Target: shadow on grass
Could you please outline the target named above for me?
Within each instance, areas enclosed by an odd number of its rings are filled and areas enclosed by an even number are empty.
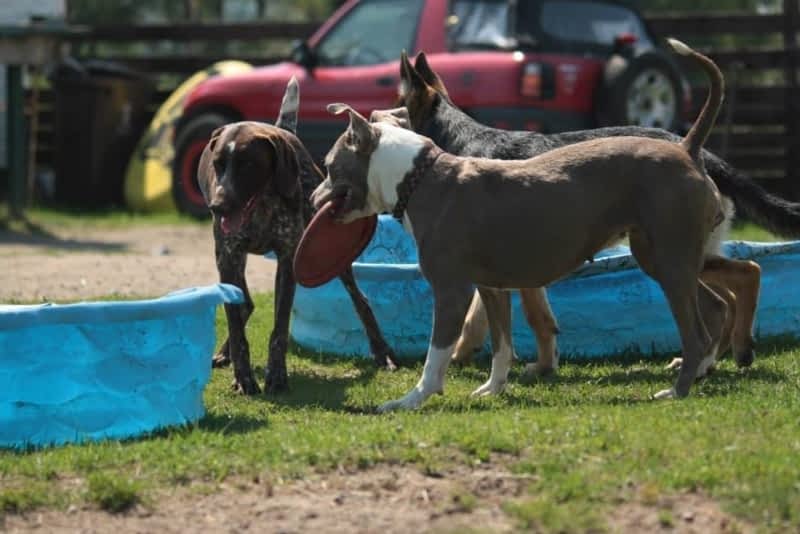
[[[563,402],[555,401],[550,394],[543,399],[537,398],[536,389],[540,387],[583,386],[603,388],[636,384],[636,391],[625,390],[569,399],[569,405],[633,405],[652,402],[651,395],[672,385],[677,377],[677,371],[664,368],[673,357],[669,355],[648,355],[632,352],[593,359],[565,359],[561,373],[544,377],[530,377],[524,373],[524,362],[515,362],[509,377],[510,383],[520,385],[525,389],[508,390],[502,395],[500,403],[481,400],[469,400],[458,396],[432,406],[433,410],[454,413],[497,410],[503,407],[536,407],[563,406]],[[353,386],[366,384],[384,371],[376,368],[371,359],[349,359],[306,351],[295,345],[290,348],[292,356],[323,367],[319,369],[307,368],[290,373],[290,390],[284,393],[260,395],[253,399],[279,406],[295,408],[312,407],[334,412],[376,415],[378,405],[389,397],[372,406],[353,406],[348,404],[347,390]],[[759,340],[759,354],[752,368],[740,369],[736,368],[730,355],[725,356],[716,370],[709,377],[698,380],[693,387],[690,397],[700,394],[704,397],[724,397],[737,393],[744,383],[780,384],[787,378],[781,371],[759,365],[760,360],[770,359],[781,353],[798,347],[798,340],[791,336],[775,336]],[[452,367],[447,373],[464,381],[474,382],[475,388],[487,380],[490,369],[489,357],[477,357],[475,365]],[[405,368],[412,368],[415,373],[422,373],[422,362],[418,360],[405,360],[400,364]],[[350,369],[338,374],[326,371],[325,366],[340,366],[346,362]],[[259,377],[263,376],[263,367],[257,367],[255,371]],[[445,392],[446,397],[452,396],[453,392]]]
[[[42,226],[24,217],[12,219],[6,218],[0,218],[0,245],[5,244],[32,245],[65,250],[76,251],[121,252],[127,250],[127,244],[92,240],[68,239],[60,238]]]
[[[234,415],[207,413],[197,424],[197,428],[204,431],[208,431],[223,434],[243,434],[262,429],[269,426],[269,421],[238,414]]]

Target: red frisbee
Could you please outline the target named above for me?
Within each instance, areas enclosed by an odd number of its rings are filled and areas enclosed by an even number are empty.
[[[293,267],[296,281],[302,286],[311,288],[320,286],[343,273],[361,253],[374,235],[378,219],[377,215],[357,219],[349,223],[337,223],[333,217],[341,202],[341,198],[326,203],[315,215],[306,228],[295,253]]]

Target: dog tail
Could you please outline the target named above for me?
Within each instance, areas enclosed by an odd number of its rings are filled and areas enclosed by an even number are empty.
[[[297,117],[299,106],[299,86],[296,77],[292,76],[287,85],[282,101],[278,117],[276,121],[275,126],[290,132],[296,135],[297,125]]]
[[[685,44],[675,39],[668,39],[668,43],[676,53],[693,58],[705,71],[710,80],[710,89],[704,105],[696,121],[682,142],[683,146],[696,163],[701,160],[700,152],[714,124],[722,103],[724,90],[724,78],[719,68],[711,59],[695,51]]]
[[[790,201],[771,194],[749,177],[736,169],[717,156],[705,150],[704,155],[705,168],[716,184],[721,193],[732,200],[736,208],[736,212],[760,226],[779,236],[787,238],[800,238],[800,203]]]

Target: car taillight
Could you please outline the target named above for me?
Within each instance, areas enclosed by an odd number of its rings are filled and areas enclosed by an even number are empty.
[[[614,44],[619,47],[624,46],[629,46],[635,44],[639,38],[635,34],[627,32],[617,34],[614,39]]]
[[[543,93],[542,90],[542,68],[540,64],[536,63],[528,63],[523,66],[520,90],[521,94],[524,96],[535,98],[541,98]]]
[[[522,69],[522,74],[520,82],[520,92],[522,96],[538,99],[551,99],[555,97],[555,72],[553,66],[546,63],[539,63],[531,62],[523,64]]]

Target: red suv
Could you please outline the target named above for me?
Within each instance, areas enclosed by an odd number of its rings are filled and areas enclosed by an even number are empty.
[[[344,101],[366,115],[374,109],[392,107],[397,95],[400,50],[425,51],[432,67],[442,77],[454,102],[482,123],[504,128],[554,132],[617,124],[634,124],[679,130],[689,108],[689,90],[672,57],[660,47],[637,10],[618,0],[350,0],[334,13],[309,40],[295,44],[290,61],[258,68],[244,74],[207,79],[189,94],[176,131],[173,171],[173,194],[179,209],[202,217],[208,213],[195,180],[197,161],[212,130],[223,124],[239,120],[275,121],[287,80],[296,75],[301,87],[299,135],[312,154],[321,159],[344,128],[340,118],[329,115],[325,105]]]

